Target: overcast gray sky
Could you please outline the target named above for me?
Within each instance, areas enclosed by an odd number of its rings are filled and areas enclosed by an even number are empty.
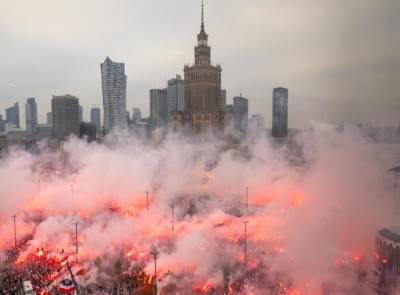
[[[240,93],[249,98],[251,113],[265,114],[267,128],[271,125],[272,88],[276,86],[289,87],[289,125],[296,127],[308,126],[312,120],[332,123],[347,122],[370,122],[382,124],[400,124],[400,0],[205,0],[206,28],[212,48],[212,61],[222,65],[222,85],[227,89],[228,101]],[[182,73],[184,64],[194,62],[193,49],[200,26],[200,0],[0,0],[0,111],[18,101],[23,112],[26,97],[37,97],[40,121],[45,121],[45,113],[50,110],[51,95],[68,93],[78,96],[84,108],[84,119],[89,120],[89,108],[94,105],[102,106],[100,64],[108,55],[113,60],[125,63],[128,78],[127,105],[130,112],[133,107],[140,107],[144,115],[148,115],[148,89],[165,87],[168,79]]]

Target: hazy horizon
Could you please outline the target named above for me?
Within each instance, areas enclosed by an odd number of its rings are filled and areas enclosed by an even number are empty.
[[[333,0],[321,2],[302,0],[289,2],[253,0],[244,2],[237,0],[205,1],[205,26],[211,45],[212,62],[222,65],[222,87],[227,90],[227,103],[240,93],[249,99],[250,114],[261,113],[265,116],[266,128],[271,127],[272,87],[283,86],[289,88],[289,127],[306,127],[314,120],[333,124],[367,122],[385,125],[400,125],[400,54],[398,47],[400,39],[400,21],[398,17],[400,1],[355,0],[344,4]],[[183,65],[194,61],[193,49],[200,26],[200,1],[173,0],[169,1],[110,1],[104,0],[76,1],[26,0],[16,1],[0,0],[0,34],[2,57],[0,79],[1,114],[15,102],[19,101],[21,126],[25,125],[25,102],[28,97],[35,97],[38,104],[39,122],[45,122],[46,111],[50,111],[50,100],[53,95],[71,94],[77,96],[84,109],[84,120],[88,120],[92,105],[102,106],[100,65],[108,55],[113,61],[124,62],[128,78],[127,109],[131,114],[133,107],[140,107],[144,116],[148,116],[150,88],[165,88],[168,80],[179,74],[183,76]]]

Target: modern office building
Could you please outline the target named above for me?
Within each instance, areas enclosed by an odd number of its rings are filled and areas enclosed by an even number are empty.
[[[133,121],[129,126],[129,130],[131,135],[140,140],[144,142],[146,142],[150,139],[151,129],[149,122],[145,119],[144,119],[137,121]]]
[[[138,108],[133,108],[132,117],[132,121],[134,122],[138,122],[142,120],[141,110]]]
[[[52,112],[47,112],[46,117],[46,122],[48,125],[52,125],[53,121],[53,119]]]
[[[6,111],[6,123],[15,127],[16,128],[20,128],[20,123],[19,110],[19,106],[18,102],[16,102],[13,107],[7,108]]]
[[[80,104],[79,109],[79,121],[82,122],[83,122],[83,108]]]
[[[79,99],[76,97],[68,94],[61,96],[53,96],[52,100],[53,128],[53,137],[60,141],[67,139],[71,135],[80,136],[79,107]]]
[[[127,77],[125,74],[125,67],[123,63],[113,62],[108,56],[101,65],[102,86],[103,98],[103,108],[104,112],[103,117],[104,127],[105,134],[112,130],[123,130],[127,129],[126,106],[126,99]]]
[[[150,121],[152,130],[155,130],[159,128],[163,128],[167,126],[168,115],[167,104],[167,89],[150,89]]]
[[[101,113],[100,108],[96,107],[92,108],[91,109],[90,118],[90,122],[96,125],[96,131],[99,132],[101,131]]]
[[[226,112],[228,112],[232,114],[233,116],[234,109],[233,108],[233,104],[227,104],[226,107]]]
[[[96,140],[96,125],[93,123],[85,122],[81,122],[80,125],[80,138],[84,138],[89,142],[91,142]]]
[[[226,101],[227,93],[225,89],[222,89],[221,92],[220,108],[221,111],[225,111],[226,109]]]
[[[27,135],[31,137],[35,137],[36,133],[36,128],[38,123],[37,112],[37,105],[35,101],[35,98],[32,97],[27,99],[27,101],[25,105],[25,115],[26,127]]]
[[[7,152],[8,144],[8,140],[7,135],[3,134],[0,134],[0,155],[5,153]]]
[[[29,141],[27,139],[27,132],[24,130],[20,128],[12,128],[7,131],[7,141],[9,146],[17,145],[26,147],[26,145]]]
[[[235,130],[239,131],[242,135],[243,134],[247,131],[248,123],[248,99],[244,97],[240,94],[240,96],[237,96],[233,98],[233,110],[234,126]]]
[[[0,115],[0,133],[6,132],[5,131],[5,120],[4,122],[3,117],[4,116]]]
[[[263,115],[261,114],[253,114],[249,121],[249,125],[251,126],[251,129],[256,130],[265,130],[265,119]]]
[[[283,87],[273,88],[273,106],[272,135],[273,137],[282,138],[286,137],[288,133],[288,89]]]
[[[45,139],[50,139],[52,136],[52,125],[50,124],[37,124],[36,133],[36,139],[39,141]]]
[[[176,77],[168,81],[167,96],[167,121],[169,125],[172,123],[172,113],[178,111],[183,111],[184,109],[184,79],[183,81],[180,75],[176,75]]]

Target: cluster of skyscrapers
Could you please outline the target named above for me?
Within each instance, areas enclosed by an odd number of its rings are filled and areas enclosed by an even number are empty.
[[[91,122],[83,122],[82,117],[83,109],[79,104],[79,99],[71,95],[67,94],[60,96],[54,96],[51,100],[51,112],[47,113],[47,122],[42,124],[38,123],[38,110],[35,98],[31,97],[26,100],[25,107],[25,130],[21,128],[20,119],[19,104],[15,103],[12,107],[6,109],[6,114],[5,121],[0,114],[0,150],[15,144],[24,145],[28,148],[33,145],[38,141],[45,139],[53,140],[57,143],[61,141],[66,140],[69,136],[74,135],[78,137],[84,137],[89,141],[94,141],[97,137],[97,130],[101,129],[100,112],[100,108],[91,108]]]
[[[71,95],[53,96],[51,103],[51,112],[47,114],[47,124],[39,124],[37,116],[37,106],[35,98],[28,98],[25,105],[26,130],[22,130],[20,126],[18,102],[6,110],[6,117],[4,121],[0,114],[0,147],[4,144],[4,135],[9,142],[17,141],[22,138],[34,141],[49,138],[60,142],[72,135],[84,137],[91,141],[110,133],[132,134],[145,139],[163,136],[170,131],[194,136],[206,140],[219,135],[231,134],[240,138],[245,137],[249,128],[260,130],[265,130],[264,117],[260,114],[255,114],[249,119],[249,100],[241,95],[233,97],[233,104],[226,104],[227,91],[221,88],[221,77],[222,69],[220,65],[212,65],[211,60],[211,48],[208,44],[208,36],[205,31],[204,16],[204,9],[202,4],[200,32],[197,36],[197,44],[194,49],[195,57],[193,64],[184,65],[184,79],[179,75],[169,80],[165,88],[159,89],[150,89],[149,94],[150,113],[148,118],[143,118],[140,109],[134,107],[131,117],[126,107],[127,79],[124,63],[113,62],[108,56],[101,65],[101,69],[103,104],[103,122],[101,122],[101,108],[95,107],[90,110],[90,122],[83,122],[83,109],[80,105],[77,97]],[[288,132],[288,90],[284,88],[274,88],[273,93],[273,107],[272,136],[280,138],[286,137]]]

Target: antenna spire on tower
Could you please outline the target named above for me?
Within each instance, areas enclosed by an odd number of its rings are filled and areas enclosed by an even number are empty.
[[[204,1],[202,0],[202,4],[201,15],[201,29],[204,30]]]

